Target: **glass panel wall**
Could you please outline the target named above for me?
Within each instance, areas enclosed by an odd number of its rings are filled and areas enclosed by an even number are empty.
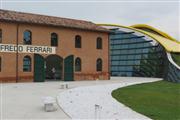
[[[126,32],[117,29],[115,30],[111,30],[114,32],[110,35],[111,63],[111,75],[114,76],[132,76],[151,77],[162,77],[163,71],[164,62],[165,54],[163,47],[159,44],[157,43],[154,45],[152,44],[153,40],[149,39],[148,41],[145,37],[146,36],[139,36],[133,33],[136,33],[134,32]]]

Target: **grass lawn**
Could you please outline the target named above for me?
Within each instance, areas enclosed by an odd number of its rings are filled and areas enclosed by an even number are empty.
[[[173,59],[180,67],[180,53],[171,53]]]
[[[157,81],[159,82],[147,83],[136,85],[134,85],[122,88],[117,89],[112,92],[112,95],[115,99],[129,107],[135,111],[145,115],[146,116],[152,119],[159,120],[180,120],[180,84],[168,82],[166,81]]]

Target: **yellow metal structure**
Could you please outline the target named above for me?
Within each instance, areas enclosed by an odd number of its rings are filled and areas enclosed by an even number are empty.
[[[141,29],[145,28],[155,32],[159,34],[164,37],[174,41],[178,41],[176,40],[167,34],[151,26],[144,24],[137,24],[135,25],[129,26],[137,29]]]
[[[180,42],[179,42],[167,34],[150,26],[142,24],[134,25],[129,27],[115,24],[99,24],[97,25],[106,26],[111,26],[125,28],[133,30],[144,34],[152,38],[161,44],[167,51],[168,52],[178,52],[179,54],[180,50]],[[143,30],[143,29],[147,29],[148,30]]]

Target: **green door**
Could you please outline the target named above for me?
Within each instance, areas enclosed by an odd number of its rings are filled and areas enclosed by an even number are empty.
[[[67,57],[66,57],[64,61],[64,81],[73,81],[74,79],[74,67],[73,69],[74,63],[74,57],[75,56],[71,55]]]
[[[41,55],[37,54],[34,54],[34,82],[44,82],[45,80],[45,74],[44,63],[44,59]]]

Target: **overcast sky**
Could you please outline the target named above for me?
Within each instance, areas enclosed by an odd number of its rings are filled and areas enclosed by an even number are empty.
[[[165,32],[166,32],[176,39],[180,40],[180,22],[179,24],[180,18],[180,1],[178,0],[160,0],[152,2],[152,0],[139,0],[135,2],[131,2],[127,0],[119,2],[115,1],[111,2],[107,0],[99,0],[99,2],[89,2],[86,0],[82,2],[75,0],[71,0],[71,2],[60,2],[57,0],[51,1],[53,0],[34,0],[35,2],[32,0],[1,0],[1,9],[5,9],[19,11],[26,12],[56,16],[86,20],[91,21],[97,23],[111,23],[130,26],[130,25],[137,24],[147,24],[157,28]]]

